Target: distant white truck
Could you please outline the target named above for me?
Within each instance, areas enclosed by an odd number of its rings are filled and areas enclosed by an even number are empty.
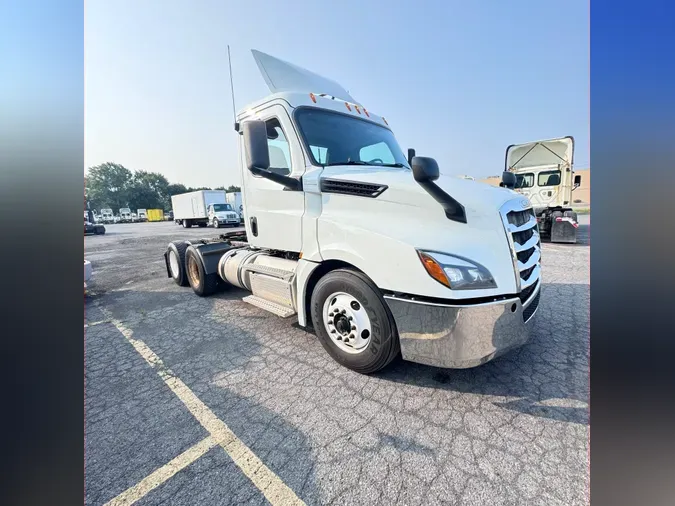
[[[240,222],[244,223],[243,208],[243,203],[242,196],[241,192],[228,192],[226,195],[227,203],[231,205],[234,210],[239,216]]]
[[[531,203],[537,219],[539,231],[542,237],[558,243],[576,243],[578,223],[577,214],[572,208],[572,192],[581,185],[581,176],[573,172],[574,139],[570,136],[560,138],[535,141],[527,143],[507,146],[505,171],[514,173],[516,177],[515,191],[527,197]]]
[[[147,220],[147,209],[137,209],[137,218],[139,222],[146,222]]]
[[[109,224],[115,223],[114,214],[113,215],[113,210],[109,208],[103,208],[102,210],[101,208],[100,220],[102,223]]]
[[[216,227],[223,225],[228,225],[235,226],[239,224],[239,216],[227,202],[226,192],[221,190],[201,190],[172,196],[172,208],[175,222],[185,228],[189,228],[195,225],[204,227],[210,224]]]
[[[129,208],[120,208],[119,213],[120,222],[125,223],[130,223],[133,221],[132,216],[131,209]]]

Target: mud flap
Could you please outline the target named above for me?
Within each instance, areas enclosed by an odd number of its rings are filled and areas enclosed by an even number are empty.
[[[576,243],[577,239],[577,231],[578,225],[571,217],[557,217],[551,224],[550,241],[558,243]]]

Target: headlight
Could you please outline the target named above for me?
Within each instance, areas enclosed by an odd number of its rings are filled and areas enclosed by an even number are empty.
[[[423,251],[417,251],[423,265],[430,276],[442,284],[454,290],[481,289],[498,288],[490,272],[484,267],[476,263],[460,257],[443,253]]]

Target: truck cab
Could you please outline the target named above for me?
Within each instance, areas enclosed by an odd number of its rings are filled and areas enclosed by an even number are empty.
[[[239,111],[236,120],[247,244],[228,241],[169,246],[165,254],[168,275],[181,285],[189,284],[198,295],[210,294],[221,284],[231,284],[253,293],[242,300],[284,317],[296,315],[300,326],[313,327],[322,345],[337,362],[365,374],[383,368],[400,352],[404,359],[440,367],[461,368],[477,366],[527,341],[528,327],[540,303],[540,241],[531,201],[511,189],[492,187],[466,179],[441,175],[434,159],[404,154],[387,120],[361,105],[338,83],[263,53],[252,51],[271,94]]]
[[[573,197],[572,193],[581,183],[581,176],[573,173],[574,139],[570,136],[559,138],[511,145],[506,149],[505,170],[514,173],[516,177],[515,190],[530,200],[539,223],[542,235],[554,242],[576,242],[577,215],[571,207]]]
[[[112,209],[108,208],[104,208],[102,209],[101,210],[101,220],[102,222],[107,224],[114,223],[114,215]]]
[[[129,208],[120,208],[119,213],[119,219],[121,223],[131,223],[132,221],[132,216],[131,209]]]
[[[147,209],[137,209],[137,217],[138,221],[143,222],[144,222],[148,221],[147,214]]]
[[[239,216],[229,203],[210,203],[207,208],[208,221],[214,228],[218,228],[221,226],[238,226],[240,221]]]

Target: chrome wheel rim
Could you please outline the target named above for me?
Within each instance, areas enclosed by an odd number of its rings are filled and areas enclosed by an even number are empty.
[[[341,350],[351,354],[359,354],[366,350],[371,339],[372,333],[370,318],[361,302],[353,296],[344,292],[335,292],[327,298],[323,306],[323,321],[327,332],[334,344]]]

